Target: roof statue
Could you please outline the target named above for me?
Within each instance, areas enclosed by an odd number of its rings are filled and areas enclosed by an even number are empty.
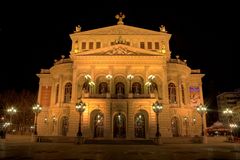
[[[114,17],[119,20],[117,23],[119,25],[123,25],[124,24],[123,20],[125,17],[125,15],[121,12]]]
[[[77,25],[74,32],[80,32],[81,30],[81,26],[79,25]]]
[[[115,40],[115,44],[125,44],[126,43],[126,39],[125,41],[120,35],[118,38],[118,39]]]
[[[158,28],[160,28],[160,32],[167,32],[165,27],[166,26],[162,25]]]

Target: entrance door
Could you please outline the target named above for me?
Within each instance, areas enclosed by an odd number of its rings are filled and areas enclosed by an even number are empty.
[[[63,118],[62,116],[62,136],[66,136],[68,131],[68,117],[64,116]]]
[[[114,118],[114,124],[113,122],[114,126],[114,132],[113,134],[114,138],[125,138],[126,136],[126,120],[125,116],[121,113],[119,113],[115,115]]]
[[[102,113],[100,112],[95,116],[94,121],[94,137],[97,137],[95,138],[100,137],[104,137],[104,124],[103,122],[104,118]]]
[[[179,130],[178,132],[179,129],[178,124],[179,126],[177,117],[173,117],[171,121],[172,133],[173,137],[178,137],[179,135]]]
[[[145,138],[145,119],[143,114],[140,113],[136,115],[135,118],[135,137],[138,138]]]

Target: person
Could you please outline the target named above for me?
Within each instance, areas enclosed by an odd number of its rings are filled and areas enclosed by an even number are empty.
[[[0,130],[0,133],[1,139],[5,139],[6,137],[6,128],[5,130],[4,128]]]

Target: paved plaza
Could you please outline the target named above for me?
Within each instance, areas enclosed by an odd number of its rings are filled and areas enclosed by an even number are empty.
[[[240,143],[226,143],[204,144],[173,144],[151,145],[99,145],[87,144],[79,145],[71,143],[35,143],[30,141],[29,137],[13,138],[15,137],[8,137],[5,139],[0,139],[0,159],[7,160],[74,160],[240,160]]]

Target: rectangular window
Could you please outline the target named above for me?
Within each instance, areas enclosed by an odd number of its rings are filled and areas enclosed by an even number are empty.
[[[152,49],[152,42],[148,42],[147,45],[148,45],[148,49]]]
[[[101,48],[101,42],[96,42],[96,48]]]
[[[115,44],[114,42],[111,42],[111,46]]]
[[[58,103],[58,99],[59,91],[59,84],[57,84],[56,88],[56,92],[55,103]]]
[[[155,42],[155,49],[158,50],[159,50],[160,47],[159,42]]]
[[[130,42],[126,42],[126,45],[130,46]]]
[[[86,49],[86,42],[82,42],[82,49]]]
[[[93,42],[89,42],[89,49],[93,49]]]
[[[140,48],[145,49],[145,43],[144,42],[140,42]]]

